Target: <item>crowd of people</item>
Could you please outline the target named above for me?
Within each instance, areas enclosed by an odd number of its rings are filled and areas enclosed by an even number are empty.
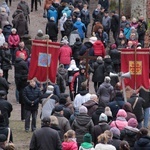
[[[13,109],[12,104],[6,99],[9,92],[9,70],[14,68],[14,79],[16,87],[15,92],[16,101],[21,104],[21,120],[25,122],[24,130],[28,133],[30,130],[30,125],[33,133],[30,144],[30,150],[107,150],[138,150],[142,148],[149,150],[150,146],[150,137],[148,134],[148,128],[150,105],[150,91],[141,90],[133,92],[126,102],[124,98],[118,77],[110,77],[110,72],[118,74],[121,70],[121,48],[144,48],[144,39],[147,28],[147,24],[143,17],[129,19],[123,16],[120,19],[116,11],[109,9],[109,0],[99,0],[96,8],[91,13],[90,5],[90,1],[86,0],[45,0],[44,3],[43,17],[48,20],[45,26],[45,34],[40,28],[35,36],[35,40],[48,40],[54,42],[60,42],[59,65],[57,69],[56,83],[40,83],[34,78],[27,82],[32,52],[31,45],[29,25],[32,21],[30,18],[30,11],[33,12],[35,7],[35,11],[38,11],[38,2],[41,7],[41,0],[31,0],[31,9],[25,0],[20,0],[15,10],[11,15],[9,7],[13,1],[9,0],[0,4],[0,97],[0,149],[11,150],[15,149],[13,143],[13,134],[9,126],[9,119]],[[41,128],[37,129],[36,124],[39,104],[41,104],[41,112],[40,116],[41,122]],[[92,76],[93,86],[89,86],[90,76]],[[83,58],[86,56],[90,58],[87,66],[87,60]],[[94,89],[94,93],[89,92],[90,87]],[[92,28],[87,27],[92,21]],[[9,21],[12,16],[12,22]],[[60,33],[61,39],[58,38]]]

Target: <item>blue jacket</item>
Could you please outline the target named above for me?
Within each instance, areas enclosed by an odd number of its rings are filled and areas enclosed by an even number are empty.
[[[74,28],[78,29],[79,34],[80,38],[84,38],[85,37],[84,32],[85,34],[86,29],[85,25],[80,21],[76,21],[74,24]]]
[[[50,18],[53,17],[55,18],[55,22],[57,22],[58,17],[58,13],[56,9],[52,6],[51,5],[47,13],[47,18],[50,22]]]
[[[129,28],[125,27],[124,30],[124,34],[127,40],[128,39],[129,39],[131,31],[131,30],[130,26]]]
[[[72,13],[70,9],[67,7],[65,7],[62,11],[62,16],[64,12],[65,13],[67,14],[67,17],[71,16],[71,12]]]
[[[28,110],[37,110],[38,109],[39,97],[41,96],[41,92],[39,88],[40,87],[35,86],[35,88],[31,87],[33,86],[27,85],[29,86],[26,86],[23,92],[23,96],[25,104],[25,109]],[[32,102],[34,102],[33,104],[32,106]]]

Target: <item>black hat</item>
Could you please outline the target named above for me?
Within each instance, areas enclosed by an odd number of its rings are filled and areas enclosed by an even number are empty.
[[[0,134],[0,142],[5,142],[7,139],[6,135],[2,134]]]
[[[42,120],[43,123],[45,124],[49,124],[50,122],[50,117],[44,117]]]
[[[63,106],[61,105],[57,105],[56,107],[55,105],[54,111],[59,112],[63,110]]]
[[[0,96],[2,96],[7,95],[6,91],[2,90],[0,90]]]
[[[90,42],[85,42],[84,45],[88,48],[92,48],[93,44]]]

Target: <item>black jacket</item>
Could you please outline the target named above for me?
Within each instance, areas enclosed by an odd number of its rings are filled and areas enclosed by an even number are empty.
[[[134,110],[133,108],[133,113],[134,113],[136,117],[138,122],[141,122],[143,120],[144,116],[143,112],[143,108],[145,101],[143,98],[136,96],[134,93],[129,100],[128,98],[128,101],[132,106],[133,107],[135,101],[137,97],[138,97],[138,100],[136,104]]]
[[[3,70],[7,70],[11,69],[11,56],[10,49],[5,49],[3,48],[1,52],[2,60],[2,68]]]
[[[33,88],[33,87],[29,85],[26,87],[25,88],[23,92],[23,94],[25,105],[25,109],[28,110],[37,110],[38,109],[39,99],[41,95],[40,89],[36,86]],[[32,103],[33,101],[33,105]]]
[[[63,26],[64,30],[64,34],[68,37],[72,31],[73,29],[73,24],[72,20],[68,19],[64,22]]]
[[[116,49],[112,49],[111,51],[110,49],[110,56],[113,63],[114,64],[120,64],[121,57],[121,53]]]
[[[80,144],[83,142],[83,136],[87,133],[92,133],[92,129],[94,125],[92,120],[91,117],[90,117],[86,114],[79,114],[75,119],[72,124],[72,128],[76,133],[77,143],[81,143]]]
[[[0,78],[0,90],[4,90],[7,94],[8,92],[9,86],[5,78],[1,77]]]
[[[53,129],[49,127],[42,127],[42,128],[35,131],[32,136],[30,144],[30,148],[28,149],[33,150],[62,150],[61,145],[61,143],[60,138],[58,132]]]
[[[73,54],[72,55],[75,60],[78,59],[79,54],[82,46],[82,42],[80,41],[76,41],[78,42],[75,42],[72,48],[72,52]]]
[[[112,32],[119,31],[119,16],[117,14],[113,14],[115,15],[112,15],[111,22],[111,28]]]
[[[134,150],[149,150],[150,148],[150,137],[148,136],[144,136],[142,137],[135,142],[134,146]]]
[[[45,33],[49,35],[51,37],[52,36],[53,37],[57,37],[58,32],[58,28],[56,24],[53,20],[51,20],[47,23],[46,28],[46,32]]]
[[[9,126],[9,117],[11,116],[11,112],[13,109],[11,103],[10,103],[4,99],[2,98],[0,98],[0,110],[2,114],[4,117],[4,125],[5,127]]]

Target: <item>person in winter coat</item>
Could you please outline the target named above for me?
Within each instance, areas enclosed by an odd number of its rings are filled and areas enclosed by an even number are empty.
[[[9,127],[9,119],[11,115],[11,113],[13,109],[11,103],[5,99],[5,95],[7,94],[5,91],[1,90],[0,93],[0,107],[1,105],[0,109],[2,116],[3,114],[4,120],[4,125],[3,123],[4,127]]]
[[[91,94],[90,98],[91,99],[81,105],[85,106],[88,110],[88,114],[91,118],[93,114],[98,107],[98,99],[97,95],[93,94]]]
[[[90,22],[90,12],[89,12],[87,4],[84,4],[84,6],[82,10],[81,11],[81,18],[82,24],[83,22],[86,28],[85,34],[85,38],[87,38],[88,26]]]
[[[74,107],[76,112],[78,112],[81,105],[90,100],[91,95],[88,91],[87,88],[86,83],[82,82],[84,83],[81,83],[81,91],[80,89],[79,94],[76,95],[74,101]]]
[[[121,141],[120,145],[119,150],[130,150],[130,147],[128,142],[126,141]]]
[[[135,115],[137,119],[138,123],[138,128],[141,128],[142,126],[142,122],[144,118],[143,108],[145,101],[142,97],[140,97],[134,92],[128,100],[129,104],[130,103],[133,110],[133,112]]]
[[[68,36],[67,37],[69,40],[69,36],[73,29],[73,22],[71,17],[67,17],[67,20],[65,21],[63,25],[64,31],[64,36]]]
[[[117,127],[120,131],[123,130],[127,125],[128,127],[128,123],[125,118],[127,117],[127,112],[126,114],[125,110],[121,109],[120,108],[117,114],[116,119],[116,120],[111,122],[110,126],[113,127]]]
[[[141,20],[139,20],[138,23],[137,31],[138,35],[138,42],[141,43],[142,47],[143,49],[144,47],[144,39],[146,31],[145,25],[143,24]]]
[[[79,8],[75,7],[73,11],[72,16],[73,23],[75,23],[77,20],[77,18],[80,18],[81,14],[81,12]]]
[[[84,24],[85,23],[82,23],[80,18],[78,18],[76,22],[74,23],[74,27],[76,30],[77,28],[79,33],[82,43],[85,37],[86,28]]]
[[[5,42],[5,38],[3,32],[2,34],[2,29],[0,27],[0,47],[2,47]]]
[[[60,49],[59,58],[60,64],[63,64],[64,66],[64,68],[68,69],[69,68],[70,60],[71,62],[72,51],[71,47],[67,44],[70,43],[65,39],[60,42],[64,44]]]
[[[3,76],[3,71],[4,70],[0,69],[0,91],[4,91],[6,94],[7,95],[8,93],[9,87],[8,83],[4,77]],[[5,99],[7,99],[7,97],[6,95]]]
[[[71,90],[75,97],[81,90],[82,92],[82,85],[81,87],[82,82],[85,82],[86,81],[85,70],[85,66],[81,65],[80,64],[79,70],[80,71],[75,74],[74,75],[74,76],[71,83]]]
[[[75,27],[70,34],[69,39],[69,45],[72,47],[76,41],[76,38],[79,38],[82,43],[78,30],[79,29],[75,29]]]
[[[46,32],[45,33],[49,35],[49,38],[53,41],[51,42],[56,42],[57,41],[58,29],[58,28],[54,20],[55,20],[54,17],[51,17],[49,22],[47,23],[46,28]]]
[[[102,114],[99,116],[99,123],[93,127],[92,132],[92,139],[94,144],[96,145],[98,143],[98,139],[97,139],[99,135],[100,135],[106,131],[106,130],[110,130],[110,127],[107,123],[108,119],[106,115],[104,113],[100,113]]]
[[[116,73],[120,72],[121,60],[121,53],[117,48],[116,44],[112,44],[111,47],[109,54],[113,63],[114,70]]]
[[[67,14],[65,13],[64,12],[62,16],[59,20],[59,24],[60,28],[59,26],[62,38],[66,35],[64,33],[65,31],[63,26],[65,22],[67,19]]]
[[[0,136],[2,134],[6,135],[7,138],[9,135],[8,136],[9,133],[8,128],[5,124],[5,120],[4,115],[0,114]],[[10,136],[8,143],[12,143],[13,141],[13,136],[12,131],[9,127],[10,131]]]
[[[8,43],[4,43],[3,46],[2,50],[1,50],[2,64],[1,66],[3,70],[4,76],[7,82],[8,82],[8,72],[10,68],[11,70],[11,53],[9,48],[8,47]]]
[[[42,122],[42,126],[41,128],[36,130],[33,134],[30,142],[29,150],[36,150],[34,149],[39,150],[41,149],[46,150],[62,150],[61,142],[58,132],[51,128],[50,129],[50,124],[51,122],[50,117],[47,117],[43,118]]]
[[[127,26],[126,25],[128,22],[126,18],[126,16],[122,16],[121,18],[120,27],[121,30],[125,30],[123,29]]]
[[[49,18],[54,17],[54,22],[56,23],[58,20],[58,13],[56,9],[52,6],[50,6],[47,13],[47,18],[49,22],[50,20],[51,19]]]
[[[110,133],[111,131],[113,135],[112,140],[111,140],[107,143],[113,145],[116,149],[117,150],[121,150],[119,149],[121,141],[120,138],[120,130],[118,128],[114,127],[113,126],[110,130]]]
[[[124,100],[123,95],[121,91],[117,91],[115,94],[114,100],[110,102],[107,104],[110,108],[111,109],[113,118],[115,119],[119,109],[122,109],[125,103]]]
[[[120,32],[117,39],[116,43],[117,47],[121,45],[122,44],[122,40],[126,41],[125,42],[124,44],[127,44],[127,41],[125,36],[123,32],[121,30]]]
[[[19,93],[19,102],[21,105],[21,120],[24,120],[25,118],[25,111],[24,106],[23,91],[24,89],[27,85],[28,68],[27,63],[25,61],[25,55],[22,53],[21,52],[18,58],[16,58],[14,66],[15,70],[15,81],[16,87]]]
[[[131,22],[130,25],[130,26],[135,28],[136,30],[138,26],[138,24],[137,19],[133,17]]]
[[[98,57],[97,58],[96,62],[93,63],[91,69],[90,69],[93,74],[92,78],[92,82],[94,82],[94,88],[96,93],[98,89],[101,84],[103,83],[104,79],[104,67],[103,60],[101,56],[100,56]]]
[[[44,40],[44,36],[43,31],[39,29],[36,36],[35,35],[35,40]]]
[[[113,37],[115,41],[116,42],[119,31],[120,27],[119,29],[120,22],[119,15],[115,13],[117,12],[113,11],[111,13],[111,30],[113,33]]]
[[[1,7],[5,8],[8,15],[9,17],[10,13],[10,10],[6,2],[3,2],[1,6]]]
[[[99,0],[98,3],[99,4],[105,9],[106,12],[109,8],[109,0],[104,0],[106,1],[102,0]]]
[[[68,130],[64,135],[64,142],[62,142],[62,150],[78,150],[78,146],[76,140],[76,134],[74,130]]]
[[[20,8],[23,12],[25,16],[25,19],[29,21],[29,13],[30,15],[29,7],[28,3],[24,0],[22,0],[19,2],[17,7]]]
[[[36,130],[36,121],[38,106],[39,102],[39,98],[41,95],[40,89],[38,88],[34,79],[32,79],[31,81],[30,79],[29,85],[25,87],[24,92],[23,90],[23,94],[25,105],[26,116],[25,119],[25,131],[28,132],[29,132],[30,126],[30,117],[32,114],[32,125],[31,127],[32,131]]]
[[[70,8],[66,6],[62,11],[62,16],[65,12],[67,14],[66,18],[67,17],[71,16],[71,12],[72,13],[70,9],[68,9]]]
[[[98,143],[97,145],[96,143],[95,150],[116,150],[116,149],[113,145],[109,144],[108,143],[109,140],[107,135],[104,133],[98,136]]]
[[[80,144],[83,143],[83,136],[87,133],[92,133],[92,129],[94,126],[93,122],[91,118],[91,117],[88,116],[87,113],[88,110],[87,109],[85,106],[81,106],[79,109],[79,115],[77,115],[72,124],[72,128],[76,133],[76,135],[78,146],[82,145]]]
[[[78,57],[82,46],[82,42],[81,42],[80,38],[76,38],[76,42],[73,44],[72,49],[72,55],[76,63],[77,67],[79,66],[80,59]]]
[[[7,23],[3,28],[3,32],[5,39],[6,42],[8,42],[8,38],[11,33],[12,26],[8,21]]]
[[[128,22],[127,22],[125,27],[123,31],[124,34],[127,40],[129,40],[130,35],[131,31],[130,23]]]
[[[4,29],[3,28],[6,24],[8,20],[9,22],[9,18],[5,8],[1,7],[0,20],[0,28]]]
[[[80,145],[79,150],[90,150],[88,149],[92,150],[96,150],[94,148],[94,146],[92,142],[92,138],[91,134],[87,133],[86,133],[83,138],[83,143],[81,143],[81,147]]]
[[[15,27],[17,31],[17,34],[21,37],[25,35],[26,34],[28,34],[29,30],[28,32],[28,27],[27,22],[24,15],[22,13],[18,16],[18,20],[17,18],[14,28]]]
[[[92,119],[95,126],[96,125],[99,123],[99,116],[102,114],[100,113],[104,113],[106,105],[105,107],[105,104],[102,102],[100,102],[98,107],[92,115]]]
[[[137,120],[135,118],[131,118],[130,120],[129,118],[128,124],[129,125],[125,127],[121,132],[120,139],[123,140],[127,141],[128,142],[130,146],[130,150],[133,150],[134,148],[134,144],[136,140],[137,136],[137,134],[139,131],[137,128],[138,124]]]
[[[141,128],[138,133],[137,137],[137,141],[136,139],[134,146],[134,150],[140,150],[138,149],[149,150],[150,148],[150,136],[148,134],[148,129],[144,128]]]
[[[20,38],[18,34],[17,35],[17,30],[14,28],[12,28],[11,33],[8,38],[8,43],[11,51],[12,59],[12,64],[14,64],[15,58],[15,51],[19,44],[20,40]]]
[[[103,83],[99,86],[97,93],[98,97],[99,97],[99,101],[101,101],[105,103],[105,104],[109,103],[112,99],[114,91],[114,89],[112,85],[110,83],[111,80],[110,77],[106,76]]]
[[[22,40],[19,44],[19,47],[17,48],[15,52],[15,56],[16,58],[19,57],[20,53],[23,53],[25,57],[25,61],[28,59],[29,55],[29,51],[25,46],[25,44]]]
[[[63,107],[62,105],[56,105],[54,109],[54,113],[51,115],[53,115],[58,119],[59,125],[61,132],[61,140],[63,140],[63,137],[64,133],[65,133],[69,130],[71,129],[70,124],[67,118],[65,118],[63,114],[64,114]]]
[[[136,117],[134,113],[133,112],[131,104],[128,102],[127,102],[123,105],[122,109],[124,109],[126,111],[127,115],[126,119],[127,121],[131,118],[135,118],[136,120]]]

